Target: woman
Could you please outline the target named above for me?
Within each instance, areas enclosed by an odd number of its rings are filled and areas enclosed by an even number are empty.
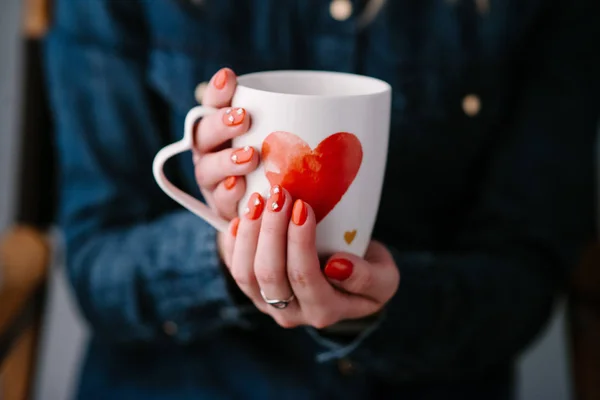
[[[500,2],[490,1],[375,1],[324,0],[84,1],[57,0],[54,26],[47,43],[48,78],[56,120],[61,176],[60,223],[66,237],[70,277],[82,310],[94,330],[77,394],[82,399],[299,398],[512,399],[515,359],[542,328],[582,246],[593,236],[593,146],[598,114],[598,8],[596,0]],[[228,140],[247,131],[253,116],[241,109],[232,122],[227,113],[238,73],[275,69],[322,69],[359,73],[384,79],[393,86],[393,112],[386,180],[373,242],[364,260],[344,254],[333,255],[322,271],[314,249],[314,218],[309,205],[284,193],[266,201],[281,201],[282,212],[264,211],[264,199],[237,220],[235,209],[245,189],[244,175],[258,167],[259,153],[229,148]],[[230,233],[219,235],[203,221],[175,205],[160,190],[151,176],[151,162],[158,149],[182,136],[184,115],[194,104],[194,88],[198,87],[198,100],[222,110],[198,123],[196,156],[179,158],[168,173],[180,187],[195,191],[232,223]],[[264,299],[287,300],[273,308]]]

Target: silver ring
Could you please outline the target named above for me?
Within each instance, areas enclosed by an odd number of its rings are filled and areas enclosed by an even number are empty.
[[[264,301],[268,304],[278,309],[284,309],[288,307],[289,303],[293,301],[295,299],[295,295],[293,293],[287,300],[270,299],[266,297],[262,289],[261,288],[260,293]]]

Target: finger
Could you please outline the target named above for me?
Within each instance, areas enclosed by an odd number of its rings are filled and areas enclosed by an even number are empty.
[[[214,207],[223,218],[230,220],[238,216],[238,203],[245,193],[246,187],[245,178],[242,176],[229,176],[221,182],[217,186],[212,193]]]
[[[194,144],[194,150],[203,154],[221,146],[228,141],[247,132],[251,124],[250,116],[244,108],[235,108],[227,107],[219,110],[214,114],[206,116],[200,120],[195,131]]]
[[[232,257],[235,244],[235,239],[237,232],[240,220],[239,218],[235,218],[230,221],[228,232],[220,233],[219,231],[217,240],[219,248],[219,253],[221,258],[228,269],[231,269]]]
[[[392,256],[389,250],[382,243],[375,240],[372,240],[369,245],[366,253],[364,259],[371,264],[391,264],[395,265],[395,261]]]
[[[296,200],[293,207],[291,220],[288,229],[287,268],[288,279],[302,309],[313,307],[321,307],[332,302],[332,297],[336,292],[325,278],[322,273],[316,248],[316,222],[313,210],[307,203],[301,200]]]
[[[236,88],[237,76],[230,68],[222,68],[212,77],[203,95],[202,102],[203,105],[217,108],[227,107],[230,103]]]
[[[253,147],[248,146],[235,149],[227,149],[214,153],[209,153],[199,156],[196,161],[195,167],[195,175],[197,183],[200,187],[211,190],[215,188],[220,182],[231,176],[241,176],[246,175],[255,170],[259,163],[259,156],[257,151]]]
[[[387,249],[381,244],[377,242],[372,242],[364,259],[348,253],[338,253],[331,257],[324,269],[324,273],[332,284],[350,294],[367,298],[379,303],[386,303],[394,293],[398,285],[400,277],[397,267]]]
[[[245,213],[240,219],[233,253],[231,269],[232,276],[241,290],[257,305],[264,303],[260,294],[254,271],[254,262],[263,212],[265,204],[263,199],[258,193],[254,193],[250,196]]]
[[[286,255],[288,222],[291,209],[291,197],[280,185],[275,185],[271,189],[265,212],[263,216],[254,265],[254,270],[259,287],[268,299],[287,300],[292,294],[286,271]],[[290,314],[289,307],[285,313]]]

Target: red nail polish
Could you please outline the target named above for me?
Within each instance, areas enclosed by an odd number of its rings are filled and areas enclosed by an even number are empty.
[[[252,147],[247,146],[245,147],[234,151],[231,156],[231,160],[236,164],[243,164],[248,162],[252,160],[254,153],[254,148]]]
[[[292,221],[295,225],[299,226],[303,225],[306,221],[308,216],[308,210],[305,203],[299,199],[295,201],[292,212]]]
[[[233,219],[231,223],[231,228],[230,228],[232,236],[235,237],[237,236],[238,229],[240,221],[240,218],[237,217]]]
[[[221,69],[216,75],[214,78],[213,83],[215,87],[216,88],[220,90],[223,89],[227,81],[228,75],[227,70],[225,69]]]
[[[246,114],[245,108],[229,108],[224,112],[222,119],[223,123],[228,126],[235,126],[239,125],[244,121]]]
[[[224,181],[224,187],[228,190],[232,190],[235,185],[237,181],[237,176],[228,176]]]
[[[353,263],[346,259],[331,259],[327,264],[324,270],[325,275],[329,278],[335,280],[339,281],[343,281],[347,279],[352,275],[353,269]]]
[[[251,220],[255,220],[259,218],[263,212],[265,203],[263,198],[257,193],[253,193],[249,199],[248,204],[245,210],[245,214],[247,218]]]
[[[271,188],[270,204],[268,208],[271,212],[278,212],[282,209],[285,202],[285,194],[282,189],[280,185],[276,185]]]

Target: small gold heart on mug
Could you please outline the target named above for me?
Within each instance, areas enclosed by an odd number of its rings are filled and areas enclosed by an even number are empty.
[[[346,231],[344,234],[344,239],[349,246],[352,243],[356,236],[357,232],[357,230],[354,230],[350,231]]]

